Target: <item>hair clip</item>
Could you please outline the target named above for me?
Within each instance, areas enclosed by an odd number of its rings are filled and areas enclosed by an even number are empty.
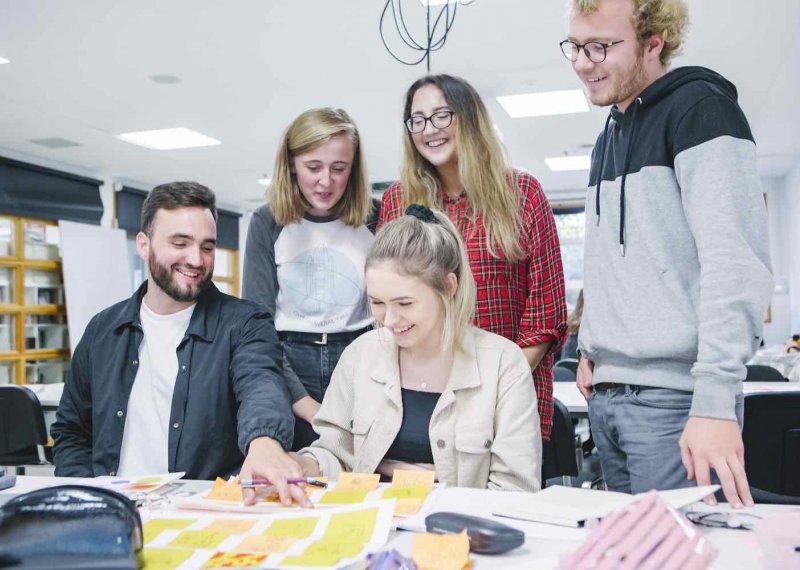
[[[405,209],[405,214],[412,216],[424,222],[438,224],[439,222],[431,209],[426,206],[419,204],[411,204]]]

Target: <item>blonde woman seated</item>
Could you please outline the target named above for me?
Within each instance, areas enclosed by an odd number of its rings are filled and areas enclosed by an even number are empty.
[[[521,349],[511,341],[471,325],[476,286],[458,232],[446,216],[419,205],[411,205],[404,216],[386,224],[378,234],[366,260],[366,286],[371,308],[379,328],[360,336],[342,354],[313,425],[321,437],[297,456],[306,476],[324,475],[335,479],[341,471],[376,472],[390,477],[395,467],[435,470],[438,480],[452,486],[531,491],[540,490],[541,446],[540,425],[530,367]]]

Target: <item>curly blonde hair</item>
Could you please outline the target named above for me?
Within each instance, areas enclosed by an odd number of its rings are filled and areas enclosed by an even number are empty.
[[[633,14],[632,23],[637,34],[639,41],[643,42],[654,34],[661,34],[664,40],[664,46],[660,55],[660,61],[664,66],[668,66],[673,57],[681,53],[685,34],[689,23],[688,8],[684,0],[630,0],[633,4]],[[585,15],[595,12],[603,0],[571,0],[572,12]]]

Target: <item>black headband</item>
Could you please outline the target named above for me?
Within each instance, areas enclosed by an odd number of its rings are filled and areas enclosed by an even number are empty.
[[[411,204],[405,209],[405,214],[412,216],[424,222],[429,223],[438,224],[439,222],[430,208],[420,204]]]

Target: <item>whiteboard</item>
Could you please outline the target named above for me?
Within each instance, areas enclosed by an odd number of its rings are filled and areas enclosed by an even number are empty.
[[[73,354],[91,318],[100,311],[133,295],[126,240],[126,234],[124,230],[60,220],[59,224],[67,316],[71,349]]]

